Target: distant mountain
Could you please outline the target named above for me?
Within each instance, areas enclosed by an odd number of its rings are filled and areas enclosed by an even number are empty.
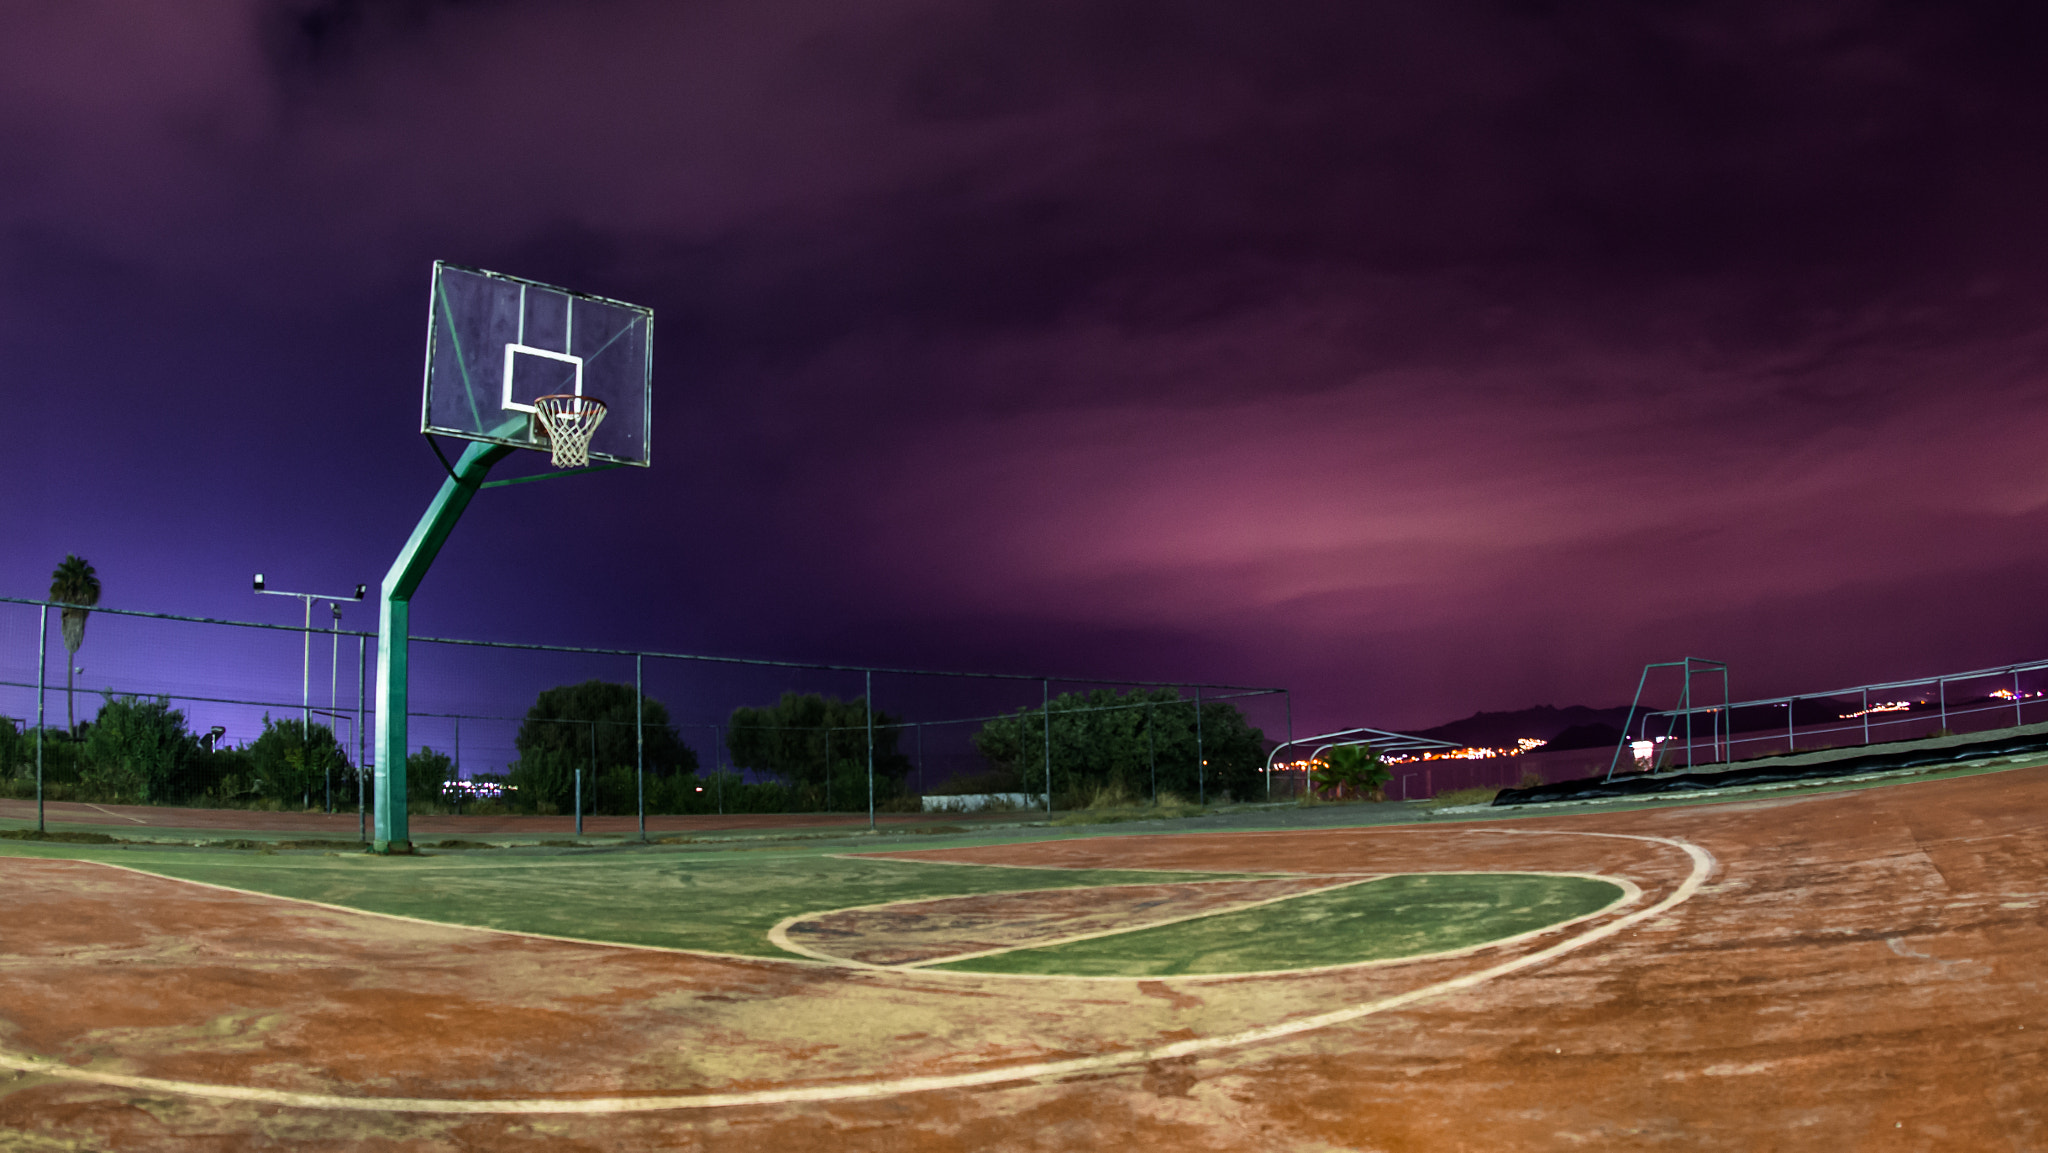
[[[1571,725],[1549,739],[1545,748],[1554,751],[1600,748],[1612,749],[1621,741],[1623,734],[1614,726],[1602,723]]]
[[[1490,747],[1511,747],[1520,737],[1552,741],[1568,730],[1578,729],[1576,736],[1602,728],[1618,732],[1628,716],[1629,706],[1600,709],[1583,706],[1558,707],[1546,705],[1512,711],[1476,713],[1470,717],[1423,730],[1415,731],[1414,735],[1455,742],[1462,745]]]

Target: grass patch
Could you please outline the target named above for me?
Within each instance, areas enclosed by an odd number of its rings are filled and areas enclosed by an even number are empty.
[[[0,829],[0,837],[12,840],[38,841],[85,844],[106,844],[125,843],[107,834],[92,832],[58,831],[39,831],[31,829]]]
[[[196,847],[269,853],[281,850],[330,850],[367,851],[368,846],[361,841],[324,839],[288,840],[236,839],[211,840],[200,842]]]
[[[1159,793],[1155,801],[1133,796],[1120,782],[1113,781],[1086,794],[1082,807],[1072,809],[1053,819],[1049,824],[1067,827],[1106,824],[1128,821],[1172,819],[1203,815],[1207,810],[1204,806],[1190,802],[1169,791]]]
[[[1604,880],[1523,874],[1422,874],[1394,876],[1233,912],[1060,945],[1026,949],[933,968],[986,972],[1139,977],[1269,971],[1405,957],[1468,947],[1550,925],[1599,910],[1623,896],[1622,887]]]
[[[1489,805],[1501,790],[1495,787],[1487,787],[1446,791],[1420,802],[1423,807],[1432,809],[1476,805]]]

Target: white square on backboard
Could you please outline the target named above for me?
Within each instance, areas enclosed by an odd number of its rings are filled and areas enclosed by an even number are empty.
[[[573,365],[575,370],[572,394],[581,396],[583,392],[583,358],[562,352],[509,342],[505,347],[502,384],[502,407],[507,410],[535,413],[535,406],[514,401],[513,390],[516,360],[519,355],[536,356]]]

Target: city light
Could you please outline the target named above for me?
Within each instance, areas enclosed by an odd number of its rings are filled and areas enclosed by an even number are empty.
[[[1520,737],[1513,747],[1468,746],[1452,749],[1431,750],[1423,752],[1389,755],[1383,759],[1388,763],[1410,763],[1422,761],[1490,759],[1515,756],[1528,753],[1547,745],[1547,740]]]
[[[1899,701],[1871,705],[1865,709],[1840,715],[1839,719],[1852,719],[1872,714],[1909,711],[1913,706],[1913,702]]]

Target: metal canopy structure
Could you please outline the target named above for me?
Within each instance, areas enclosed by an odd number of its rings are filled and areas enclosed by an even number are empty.
[[[1274,760],[1282,750],[1291,746],[1312,746],[1311,759],[1332,747],[1351,745],[1369,745],[1384,753],[1406,753],[1451,750],[1467,747],[1458,743],[1368,727],[1353,727],[1290,740],[1276,746],[1268,756],[1266,769],[1269,779]]]

